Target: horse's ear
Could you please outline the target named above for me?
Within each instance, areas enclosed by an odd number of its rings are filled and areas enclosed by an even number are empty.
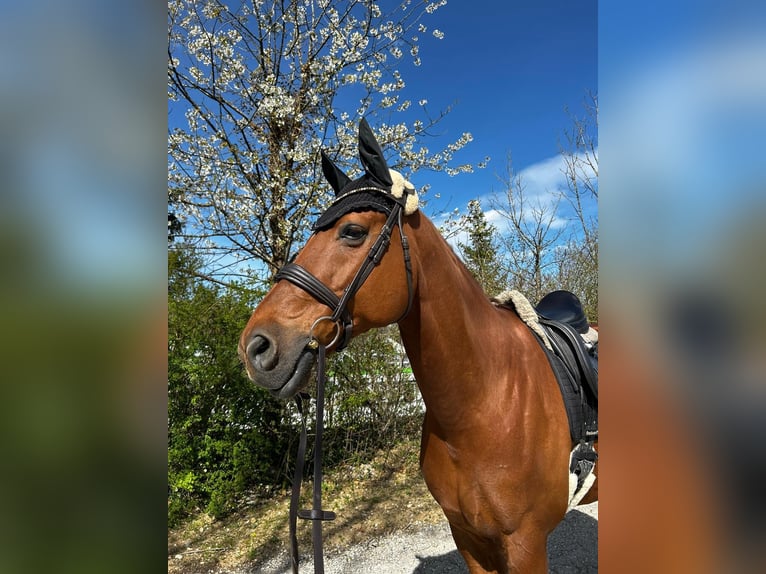
[[[381,149],[366,119],[362,118],[359,128],[359,148],[360,158],[367,175],[384,185],[389,187],[393,184],[386,161],[385,160]]]
[[[323,174],[337,195],[351,180],[341,169],[336,166],[323,150],[321,152],[321,158]]]

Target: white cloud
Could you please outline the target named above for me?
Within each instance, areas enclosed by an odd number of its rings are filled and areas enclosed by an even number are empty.
[[[537,199],[545,203],[553,201],[553,197],[555,196],[566,187],[566,182],[564,174],[565,164],[564,159],[560,154],[551,158],[546,159],[525,168],[519,174],[522,183],[525,187],[525,191],[528,196],[533,199]]]
[[[535,163],[523,169],[516,174],[520,179],[524,189],[525,200],[527,205],[528,217],[532,216],[531,211],[535,209],[549,209],[557,208],[551,227],[554,230],[563,228],[570,224],[573,215],[571,207],[567,201],[561,199],[561,194],[567,190],[566,159],[559,154]],[[479,196],[486,220],[496,227],[501,234],[508,231],[508,221],[499,210],[493,207],[498,202],[502,205],[505,201],[502,190]],[[468,242],[467,231],[461,230],[447,237],[448,243],[459,253],[459,244]],[[448,220],[447,214],[434,218],[434,223],[440,227]],[[461,214],[465,214],[467,210],[467,203],[459,208]],[[595,215],[595,201],[592,207]]]
[[[525,195],[531,200],[538,200],[545,205],[554,203],[559,194],[567,190],[566,167],[566,158],[560,154],[553,157],[542,160],[523,169],[518,174],[525,189]],[[591,170],[587,175],[593,177]]]
[[[552,227],[556,229],[564,227],[568,224],[572,215],[571,208],[568,202],[562,199],[562,193],[567,192],[566,159],[560,154],[533,164],[521,170],[516,176],[520,178],[530,217],[532,209],[543,209],[550,210],[556,207],[556,214]],[[500,213],[489,207],[498,202],[504,203],[503,191],[490,194],[486,194],[479,199],[485,209],[485,216],[500,229],[505,225],[506,221]],[[593,177],[592,171],[586,175]]]

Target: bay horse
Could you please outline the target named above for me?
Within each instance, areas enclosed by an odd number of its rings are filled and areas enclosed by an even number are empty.
[[[306,386],[319,344],[331,351],[344,347],[352,336],[396,322],[426,407],[422,433],[420,464],[426,484],[447,518],[456,545],[471,573],[547,573],[546,537],[564,517],[567,508],[569,456],[573,446],[561,392],[542,346],[514,311],[494,305],[430,220],[418,210],[415,189],[396,171],[390,170],[366,120],[362,119],[359,130],[359,151],[365,174],[352,181],[322,152],[323,173],[336,193],[336,200],[315,224],[314,232],[293,262],[276,275],[277,282],[254,311],[240,338],[238,350],[251,380],[280,398],[290,398]],[[597,500],[596,483],[580,504]]]

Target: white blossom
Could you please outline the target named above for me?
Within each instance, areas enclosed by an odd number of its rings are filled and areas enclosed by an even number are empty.
[[[320,149],[328,150],[352,176],[358,172],[356,154],[358,121],[363,116],[374,117],[373,128],[393,167],[409,173],[427,169],[455,174],[473,169],[469,164],[453,165],[452,156],[472,140],[468,132],[439,151],[431,151],[422,140],[438,119],[413,118],[409,123],[395,119],[398,112],[421,113],[427,99],[407,100],[402,94],[406,84],[402,74],[390,65],[408,51],[415,65],[421,65],[418,38],[411,33],[430,30],[424,21],[446,1],[432,1],[419,8],[408,0],[385,15],[376,2],[365,2],[366,10],[346,12],[335,0],[306,0],[283,12],[280,3],[255,0],[232,8],[213,0],[168,0],[168,83],[169,105],[184,124],[173,124],[168,136],[168,178],[169,202],[184,226],[183,236],[213,254],[229,253],[234,247],[243,260],[256,260],[272,268],[283,262],[290,245],[298,245],[318,212],[329,202],[329,186],[323,181],[318,161]],[[333,102],[352,99],[347,109],[332,109]],[[411,111],[412,101],[417,101],[420,108]],[[438,38],[443,32],[433,29],[432,34]]]
[[[434,12],[439,8],[442,7],[447,4],[447,0],[439,0],[438,2],[434,2],[430,3],[426,6],[425,10],[428,14],[432,14]]]

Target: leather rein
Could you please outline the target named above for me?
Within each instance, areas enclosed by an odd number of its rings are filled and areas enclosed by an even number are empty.
[[[402,226],[403,206],[396,202],[368,254],[350,283],[339,298],[334,292],[311,273],[298,264],[288,263],[276,274],[275,281],[288,280],[334,311],[331,315],[320,316],[311,326],[307,347],[317,351],[316,429],[314,451],[313,505],[311,510],[298,510],[307,442],[306,417],[303,406],[305,396],[297,395],[295,399],[301,418],[301,430],[292,487],[289,516],[291,562],[293,574],[298,574],[299,555],[297,537],[297,518],[312,520],[312,538],[314,554],[314,574],[324,574],[322,546],[322,521],[335,519],[335,513],[322,509],[321,496],[322,471],[321,464],[324,415],[324,396],[326,349],[337,344],[336,350],[345,349],[352,337],[353,319],[348,309],[348,303],[358,291],[385,254],[390,244],[392,229],[396,224],[399,229],[407,278],[408,302],[406,309],[397,322],[407,316],[413,304],[413,292],[411,262],[408,241]],[[334,339],[328,344],[323,344],[314,335],[315,328],[323,321],[331,321],[335,326]]]

